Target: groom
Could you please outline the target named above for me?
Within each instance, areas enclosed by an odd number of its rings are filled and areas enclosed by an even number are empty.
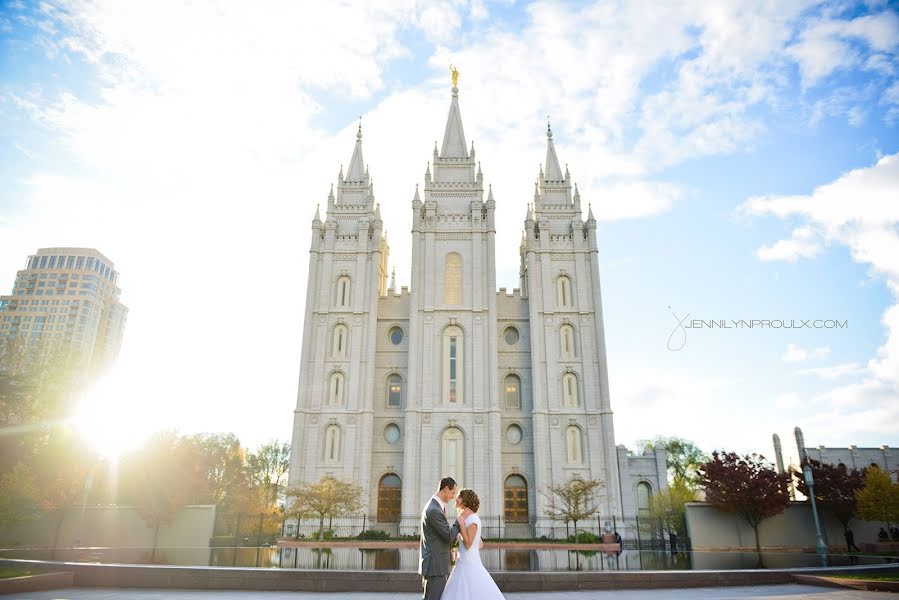
[[[450,570],[450,548],[459,533],[459,526],[456,521],[450,528],[446,514],[447,504],[457,496],[457,484],[452,478],[446,477],[440,480],[438,491],[428,502],[422,511],[420,533],[420,561],[419,572],[423,578],[424,591],[422,600],[439,600],[445,587]]]

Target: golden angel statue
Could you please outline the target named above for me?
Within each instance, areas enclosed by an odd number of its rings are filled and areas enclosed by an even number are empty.
[[[458,80],[459,76],[459,73],[457,69],[452,65],[450,65],[451,76],[452,78],[453,87],[457,87]]]

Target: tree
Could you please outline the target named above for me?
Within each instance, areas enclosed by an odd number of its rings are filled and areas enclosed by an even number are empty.
[[[849,469],[844,465],[833,465],[806,458],[802,465],[807,464],[811,467],[816,501],[819,506],[830,511],[842,525],[844,529],[848,528],[850,520],[856,515],[857,509],[856,492],[865,486],[865,472],[858,469]],[[801,468],[794,472],[798,480],[798,488],[801,493],[808,497],[808,489]]]
[[[361,501],[362,489],[358,485],[325,477],[318,483],[296,485],[287,489],[287,497],[294,499],[288,510],[288,514],[301,518],[317,518],[319,522],[318,539],[324,539],[324,520],[350,515],[362,510],[363,506]]]
[[[697,447],[693,442],[676,437],[657,436],[652,440],[643,440],[637,443],[640,447],[652,449],[663,447],[666,451],[666,465],[671,483],[681,482],[691,489],[696,490],[698,485],[696,474],[696,469],[709,460],[709,456]]]
[[[596,480],[587,480],[573,479],[567,483],[554,486],[549,486],[543,494],[547,501],[545,514],[552,519],[574,524],[575,536],[577,536],[577,522],[591,518],[599,511],[596,501],[597,492],[604,487],[604,483]]]
[[[264,506],[269,509],[275,509],[285,484],[290,462],[290,443],[273,440],[258,447],[256,451],[247,455],[247,466],[250,480],[259,491]]]
[[[246,455],[235,433],[225,434],[197,434],[182,438],[183,443],[190,445],[202,458],[202,476],[205,480],[208,495],[205,501],[215,504],[219,510],[225,513],[253,513],[262,511],[262,507],[256,498],[248,477]]]
[[[891,523],[899,520],[899,484],[892,483],[890,475],[874,465],[866,469],[865,486],[856,492],[857,505],[859,517],[867,521],[878,521],[886,523],[888,530]]]
[[[71,413],[72,403],[83,380],[71,364],[71,354],[58,343],[29,344],[20,339],[7,338],[0,341],[0,473],[5,473],[20,461],[29,459],[30,455],[50,429],[48,423],[67,417]]]
[[[761,552],[758,527],[763,520],[781,513],[787,508],[789,501],[786,484],[790,474],[780,474],[759,454],[740,456],[732,452],[727,453],[715,451],[710,460],[700,466],[697,472],[699,483],[705,487],[706,501],[719,509],[740,514],[753,529],[755,534],[756,549],[760,556]]]
[[[681,480],[675,480],[668,488],[653,495],[650,502],[650,514],[653,519],[661,521],[669,531],[674,531],[682,533],[686,532],[685,507],[686,503],[697,501],[697,491]]]
[[[121,461],[129,467],[124,470],[126,498],[132,502],[147,525],[154,529],[154,539],[150,561],[155,562],[159,531],[161,527],[170,523],[185,505],[195,502],[208,493],[203,475],[203,456],[197,452],[196,446],[179,439],[174,433],[166,432],[153,436],[143,448]]]
[[[36,518],[38,514],[37,497],[38,493],[31,473],[26,464],[19,463],[6,473],[0,476],[0,526],[12,524]]]
[[[49,434],[35,450],[30,460],[36,486],[36,496],[39,508],[43,511],[54,514],[56,521],[54,536],[54,553],[59,544],[59,536],[68,510],[87,500],[85,493],[85,485],[89,486],[97,468],[101,463],[100,457],[90,451],[68,428],[55,428]]]

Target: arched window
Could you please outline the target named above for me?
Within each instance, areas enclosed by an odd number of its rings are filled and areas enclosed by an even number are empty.
[[[400,407],[402,402],[402,396],[403,382],[401,376],[394,373],[389,376],[387,380],[387,407]]]
[[[563,275],[557,278],[557,302],[559,307],[573,307],[573,302],[571,281],[568,276]]]
[[[335,424],[331,424],[326,428],[325,443],[325,461],[335,462],[340,460],[340,452],[341,432],[339,426]]]
[[[639,482],[636,487],[636,498],[638,513],[638,517],[648,517],[650,512],[650,508],[652,493],[652,488],[650,484],[646,482]]]
[[[335,372],[331,374],[329,386],[328,404],[332,406],[339,406],[343,405],[345,389],[345,379],[343,374],[339,372]]]
[[[460,429],[456,427],[449,427],[444,432],[442,438],[442,474],[453,478],[461,489],[464,473],[464,435]]]
[[[506,408],[521,408],[521,380],[517,375],[511,374],[505,377],[504,386],[505,404]]]
[[[345,358],[347,354],[348,334],[348,328],[343,324],[339,324],[334,328],[332,346],[332,356],[336,358]]]
[[[462,258],[458,253],[452,252],[446,255],[445,262],[444,280],[445,304],[452,305],[457,305],[462,303],[462,291],[463,269]]]
[[[396,474],[390,473],[382,477],[379,483],[378,490],[378,521],[382,523],[398,523],[400,520],[401,502],[401,496],[402,488],[400,479]]]
[[[567,407],[576,407],[579,405],[578,390],[578,383],[577,376],[573,373],[567,372],[562,376],[563,396],[563,405]]]
[[[561,356],[564,358],[572,358],[576,356],[574,330],[573,326],[569,324],[563,324],[560,329],[560,336]]]
[[[443,380],[444,402],[451,405],[461,405],[464,400],[464,369],[463,354],[464,340],[461,328],[457,326],[449,326],[444,330],[443,339]]]
[[[569,426],[566,431],[566,437],[567,459],[568,463],[575,464],[582,464],[582,446],[581,431],[579,427],[575,426]]]
[[[528,522],[528,495],[527,484],[523,477],[516,475],[511,475],[505,480],[504,489],[504,516],[506,521],[512,523],[524,523]]]
[[[346,276],[342,276],[337,280],[336,299],[336,305],[339,307],[349,307],[351,303],[351,285],[350,278]]]

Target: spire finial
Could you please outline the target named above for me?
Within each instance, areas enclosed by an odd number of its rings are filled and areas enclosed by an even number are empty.
[[[550,117],[551,116],[547,115],[547,137],[548,139],[552,139],[552,133],[551,128]]]
[[[361,124],[362,122],[362,117],[360,114],[359,119],[359,121],[357,133],[357,140],[361,140],[362,138]]]

